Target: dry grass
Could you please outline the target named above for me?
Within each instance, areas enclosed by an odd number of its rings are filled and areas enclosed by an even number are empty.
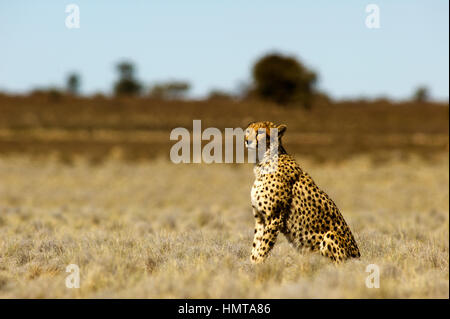
[[[327,260],[314,254],[299,255],[281,236],[266,264],[255,266],[249,263],[253,223],[249,200],[252,177],[251,165],[175,165],[162,159],[143,162],[127,162],[112,158],[98,165],[92,165],[80,158],[69,165],[49,158],[37,160],[24,155],[0,157],[0,297],[51,298],[79,297],[236,298],[268,297],[273,298],[384,298],[449,297],[449,181],[448,154],[443,154],[438,160],[428,161],[412,156],[405,160],[392,158],[382,163],[374,163],[369,155],[357,156],[338,163],[320,163],[303,157],[298,159],[316,181],[337,203],[354,232],[363,257],[336,267]],[[73,262],[81,268],[81,289],[65,288],[65,267]],[[378,264],[381,270],[380,289],[370,289],[365,286],[367,264]]]

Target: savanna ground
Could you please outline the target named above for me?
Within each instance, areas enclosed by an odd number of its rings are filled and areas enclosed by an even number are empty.
[[[213,103],[222,106],[214,111],[204,103],[154,103],[111,100],[63,101],[36,97],[32,98],[0,97],[0,266],[0,298],[53,298],[87,297],[162,298],[445,298],[449,298],[449,194],[448,105],[391,105],[371,103],[367,105],[321,105],[310,111],[281,109],[265,105],[252,105],[218,101]],[[244,125],[255,117],[289,124],[285,144],[288,151],[294,152],[299,163],[334,200],[352,229],[363,257],[335,266],[318,254],[299,254],[281,236],[265,264],[252,265],[249,260],[254,224],[249,197],[253,177],[251,164],[173,164],[167,159],[170,129],[178,126],[191,127],[193,119],[203,119],[206,126],[233,127]],[[66,267],[69,263],[80,266],[81,289],[66,289]],[[380,270],[380,288],[366,288],[366,267],[370,264],[378,265]]]

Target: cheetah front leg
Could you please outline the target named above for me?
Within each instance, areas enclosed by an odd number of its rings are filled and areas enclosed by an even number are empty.
[[[251,257],[252,263],[256,258],[255,259],[254,256],[258,256],[260,247],[261,245],[265,227],[265,218],[262,213],[257,210],[257,209],[253,208],[253,212],[255,219],[255,224],[254,237],[252,247]]]
[[[280,230],[281,220],[281,216],[273,217],[275,216],[270,216],[264,220],[263,224],[260,219],[256,218],[256,225],[252,251],[251,256],[251,263],[258,263],[263,262],[270,252],[274,245],[278,234]]]

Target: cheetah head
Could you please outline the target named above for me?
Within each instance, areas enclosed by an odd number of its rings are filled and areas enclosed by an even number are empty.
[[[274,141],[276,134],[278,134],[278,142],[281,146],[281,139],[283,135],[287,128],[287,126],[283,124],[277,126],[273,123],[268,121],[263,122],[253,122],[248,125],[245,131],[245,144],[247,148],[252,149],[257,149],[262,143],[266,142],[265,149],[269,149],[270,143]]]

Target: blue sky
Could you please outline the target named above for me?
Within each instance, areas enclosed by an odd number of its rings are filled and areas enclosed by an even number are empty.
[[[192,85],[192,96],[201,97],[213,89],[236,90],[239,84],[250,81],[251,66],[257,58],[268,52],[275,51],[294,55],[319,74],[318,87],[335,98],[370,97],[385,96],[397,99],[408,98],[418,85],[428,86],[434,99],[449,100],[449,4],[446,0],[420,1],[406,0],[372,1],[289,1],[285,0],[275,1],[255,0],[235,1],[187,0],[117,1],[95,0],[48,1],[0,0],[0,89],[12,92],[25,92],[35,87],[62,86],[68,73],[75,70],[82,76],[82,93],[89,94],[99,91],[109,93],[117,76],[115,66],[118,61],[128,59],[136,63],[139,78],[147,85],[160,81],[176,79],[189,80]],[[68,29],[65,25],[65,6],[72,2],[80,7],[80,29]],[[379,5],[381,29],[369,29],[365,26],[366,6],[369,2]]]

